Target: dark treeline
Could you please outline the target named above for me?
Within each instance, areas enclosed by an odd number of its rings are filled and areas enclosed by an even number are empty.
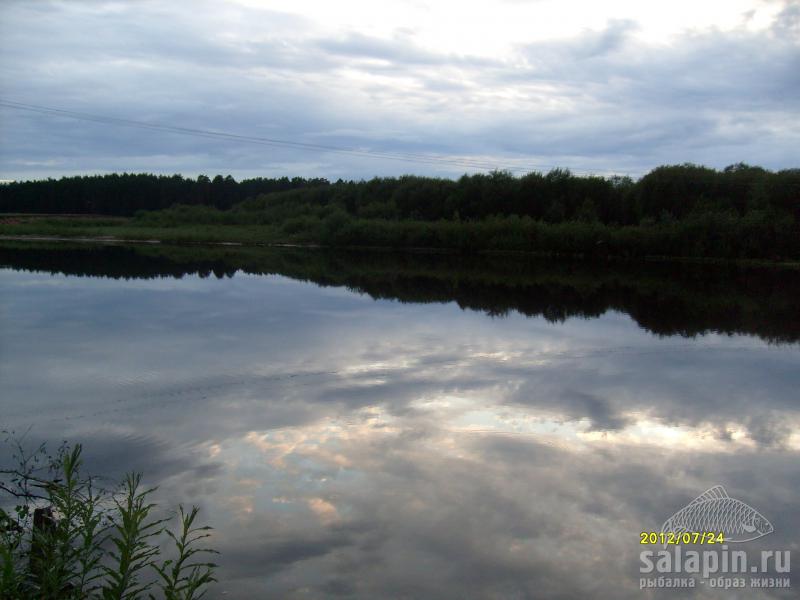
[[[53,179],[18,182],[0,185],[0,212],[23,213],[72,214],[100,214],[118,216],[130,216],[139,210],[160,210],[177,204],[209,206],[224,210],[243,200],[262,194],[285,191],[310,186],[327,185],[327,181],[322,179],[287,178],[261,178],[247,179],[237,182],[230,176],[217,175],[212,179],[201,174],[196,180],[178,175],[166,176],[162,175],[122,173],[118,174],[68,177]]]
[[[339,247],[426,247],[462,252],[521,251],[564,255],[641,257],[656,256],[775,260],[800,259],[800,168],[775,172],[738,163],[721,171],[687,164],[658,167],[637,181],[624,177],[575,176],[564,169],[515,177],[504,171],[461,176],[458,180],[412,176],[329,182],[323,179],[252,179],[238,183],[229,177],[190,179],[144,175],[113,175],[0,185],[0,212],[99,213],[136,216],[127,235],[155,237],[169,233],[163,228],[180,228],[185,239],[260,242],[310,243]],[[64,224],[8,226],[10,234],[70,231]]]
[[[336,206],[354,217],[420,221],[477,220],[492,216],[520,216],[553,223],[568,221],[598,221],[605,224],[626,225],[683,219],[697,213],[722,212],[742,217],[754,211],[800,220],[800,168],[775,172],[743,164],[732,165],[721,171],[691,164],[658,167],[637,181],[624,177],[579,176],[558,168],[546,174],[534,172],[517,178],[504,171],[463,176],[457,180],[414,176],[392,177],[358,181],[292,178],[234,180],[231,176],[185,178],[179,175],[117,174],[17,182],[0,186],[0,212],[131,215],[140,210],[160,210],[176,204],[208,206],[226,210],[251,197],[247,207],[295,213],[298,206]]]
[[[487,174],[464,175],[457,180],[412,176],[396,178],[375,178],[368,181],[344,182],[267,195],[245,203],[242,208],[293,211],[299,205],[340,207],[350,215],[363,218],[424,221],[455,220],[479,220],[495,216],[517,216],[550,223],[569,221],[595,221],[611,225],[634,225],[651,222],[681,220],[694,214],[716,212],[742,216],[754,211],[767,212],[776,218],[785,216],[800,221],[800,168],[774,172],[742,164],[733,165],[721,171],[688,164],[658,167],[637,181],[624,177],[577,176],[567,170],[555,169],[546,174],[534,172],[518,178],[500,170]]]
[[[797,312],[797,299],[800,295],[800,274],[799,270],[658,262],[641,263],[499,258],[487,256],[467,258],[456,254],[378,253],[292,249],[220,248],[141,246],[54,245],[5,242],[0,243],[0,267],[70,275],[119,278],[145,278],[198,276],[232,277],[238,271],[264,275],[277,274],[325,286],[342,286],[377,299],[390,299],[405,302],[455,302],[461,307],[499,317],[515,310],[525,315],[559,322],[572,317],[595,318],[612,309],[629,314],[640,326],[656,334],[691,336],[712,332],[755,335],[772,342],[800,342],[800,319]]]

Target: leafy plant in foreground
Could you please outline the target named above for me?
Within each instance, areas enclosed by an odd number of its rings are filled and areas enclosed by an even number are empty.
[[[18,467],[0,470],[0,577],[0,599],[132,600],[142,598],[173,600],[195,600],[202,597],[214,579],[215,564],[198,560],[199,555],[215,552],[198,544],[211,535],[209,527],[196,525],[197,506],[186,512],[182,506],[178,508],[179,528],[175,533],[168,528],[168,519],[156,518],[157,505],[149,500],[155,488],[143,488],[140,474],[129,474],[116,492],[110,492],[97,486],[97,479],[81,475],[82,446],[64,447],[53,457],[47,456],[43,447],[29,456],[18,443],[14,457]],[[162,558],[162,542],[168,539],[176,556]]]

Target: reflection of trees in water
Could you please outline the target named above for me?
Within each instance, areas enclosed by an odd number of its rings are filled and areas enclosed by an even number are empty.
[[[541,316],[554,323],[574,317],[596,318],[610,309],[629,314],[640,326],[656,334],[691,336],[708,332],[752,334],[773,342],[794,342],[800,340],[797,300],[800,296],[800,271],[788,269],[666,263],[587,262],[505,257],[464,257],[456,255],[376,252],[372,253],[329,252],[320,250],[143,246],[119,246],[0,243],[0,265],[11,268],[79,276],[146,279],[189,275],[231,277],[239,270],[253,274],[277,274],[326,286],[343,286],[371,297],[409,302],[456,302],[459,307],[500,317],[514,310],[528,316]]]

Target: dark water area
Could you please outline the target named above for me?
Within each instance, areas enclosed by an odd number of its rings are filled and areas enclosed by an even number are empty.
[[[768,519],[775,531],[745,543],[729,545],[755,555],[763,549],[798,551],[800,487],[800,271],[789,269],[665,263],[589,262],[404,253],[333,253],[320,250],[0,243],[0,428],[26,432],[26,443],[83,442],[91,471],[117,478],[130,469],[143,472],[165,505],[197,504],[213,527],[221,568],[211,597],[350,598],[501,598],[794,597],[794,590],[719,590],[702,581],[689,590],[641,590],[641,553],[640,532],[653,531],[707,489],[719,485]]]
[[[389,299],[407,303],[456,303],[459,307],[501,317],[512,311],[558,323],[572,317],[596,318],[611,310],[626,313],[646,330],[659,335],[694,336],[710,332],[754,335],[772,342],[800,342],[800,316],[797,309],[800,296],[800,269],[670,262],[599,262],[481,256],[464,257],[451,254],[323,251],[293,248],[273,249],[96,245],[0,244],[0,266],[18,270],[39,271],[53,274],[120,279],[182,278],[186,276],[233,278],[238,272],[250,275],[279,275],[324,286],[337,286],[378,299]]]

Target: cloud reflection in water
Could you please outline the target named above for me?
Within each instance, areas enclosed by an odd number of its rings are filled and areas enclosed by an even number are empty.
[[[724,483],[734,497],[750,500],[776,524],[768,546],[797,548],[798,473],[800,356],[795,345],[773,346],[753,337],[706,334],[693,339],[653,336],[621,312],[557,323],[513,313],[494,319],[449,303],[421,305],[370,299],[337,287],[324,288],[278,276],[237,275],[229,279],[106,280],[3,270],[1,365],[5,425],[21,430],[34,423],[29,439],[84,441],[92,468],[111,475],[139,468],[158,484],[166,502],[197,502],[217,529],[215,544],[223,552],[220,591],[232,596],[327,597],[643,597],[638,588],[638,531],[654,528],[708,484]]]

